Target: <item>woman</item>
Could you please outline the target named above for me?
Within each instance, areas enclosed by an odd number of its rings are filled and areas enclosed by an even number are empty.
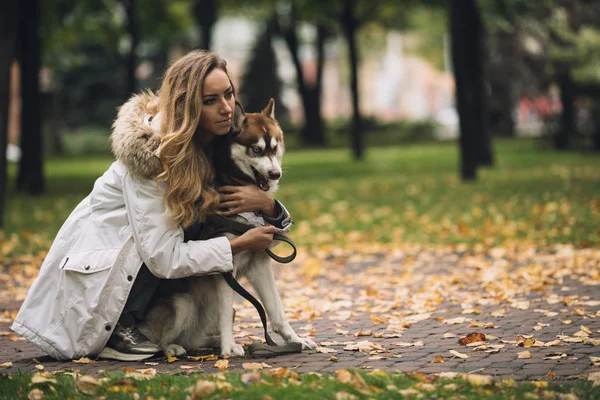
[[[232,240],[222,237],[201,241],[184,242],[184,229],[219,208],[219,193],[212,188],[214,173],[209,159],[213,138],[227,134],[235,122],[235,93],[224,61],[211,52],[195,51],[179,59],[167,70],[157,99],[149,93],[135,96],[122,106],[113,127],[111,143],[116,160],[96,182],[92,191],[73,211],[57,235],[36,279],[11,328],[57,359],[69,359],[92,355],[125,360],[137,360],[149,357],[160,349],[135,328],[135,318],[142,318],[158,278],[173,279],[233,270],[232,254],[247,250],[262,251],[271,245],[274,233],[279,230],[289,231],[290,218],[285,208],[266,193],[253,186],[238,187],[233,200],[228,196],[227,206],[239,212],[262,211],[268,222],[286,224],[255,228]],[[152,104],[157,102],[160,118],[153,119]]]

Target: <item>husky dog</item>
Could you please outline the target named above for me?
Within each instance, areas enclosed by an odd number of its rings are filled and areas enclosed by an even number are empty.
[[[156,296],[149,308],[146,318],[139,326],[140,331],[155,343],[160,345],[165,354],[184,355],[186,350],[210,347],[220,347],[222,356],[244,356],[244,348],[235,342],[233,335],[233,291],[221,275],[209,275],[161,282],[160,294]],[[277,190],[281,172],[281,162],[284,152],[283,132],[274,118],[274,100],[272,99],[261,113],[244,113],[241,107],[236,107],[232,132],[224,137],[218,138],[213,154],[213,161],[218,175],[216,180],[221,184],[237,184],[241,181],[255,184],[263,190],[273,193]],[[313,349],[317,346],[312,340],[298,336],[287,321],[282,301],[279,295],[267,253],[244,251],[233,256],[234,276],[238,278],[245,276],[256,291],[268,315],[273,331],[279,333],[286,343],[301,343],[303,349]],[[235,217],[238,221],[253,225],[263,225],[265,221],[254,213],[242,213]],[[231,238],[235,236],[227,233],[227,237]]]

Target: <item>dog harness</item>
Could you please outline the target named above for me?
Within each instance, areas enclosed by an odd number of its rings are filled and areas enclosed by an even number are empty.
[[[255,307],[258,312],[263,325],[266,344],[256,341],[249,346],[248,350],[250,354],[260,351],[266,351],[274,354],[297,353],[302,351],[302,343],[291,343],[283,345],[278,345],[270,336],[268,332],[266,313],[261,303],[250,293],[240,285],[231,272],[224,272],[223,276],[225,280],[231,288],[251,303]],[[187,237],[192,240],[201,240],[215,237],[227,233],[231,233],[237,235],[241,235],[254,228],[255,226],[238,222],[216,214],[207,215],[205,222],[201,224],[196,224],[188,228],[185,233]],[[279,256],[275,254],[269,249],[265,250],[268,255],[277,262],[284,263],[288,263],[294,260],[297,254],[296,246],[292,240],[286,236],[276,232],[273,237],[274,240],[286,242],[292,247],[292,253],[287,256]]]

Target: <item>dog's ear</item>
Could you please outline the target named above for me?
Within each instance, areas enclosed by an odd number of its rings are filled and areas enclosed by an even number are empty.
[[[235,105],[235,110],[231,126],[231,132],[235,133],[239,133],[245,120],[245,111],[242,105],[236,100]]]
[[[262,110],[262,113],[273,119],[275,119],[275,102],[273,98],[270,98],[268,105]]]

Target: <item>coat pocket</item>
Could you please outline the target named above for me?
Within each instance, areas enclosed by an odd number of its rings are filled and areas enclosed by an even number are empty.
[[[118,247],[114,249],[107,249],[69,253],[60,261],[60,269],[67,271],[72,271],[85,274],[89,274],[102,271],[107,269],[114,265],[115,261],[119,254],[120,250]]]

